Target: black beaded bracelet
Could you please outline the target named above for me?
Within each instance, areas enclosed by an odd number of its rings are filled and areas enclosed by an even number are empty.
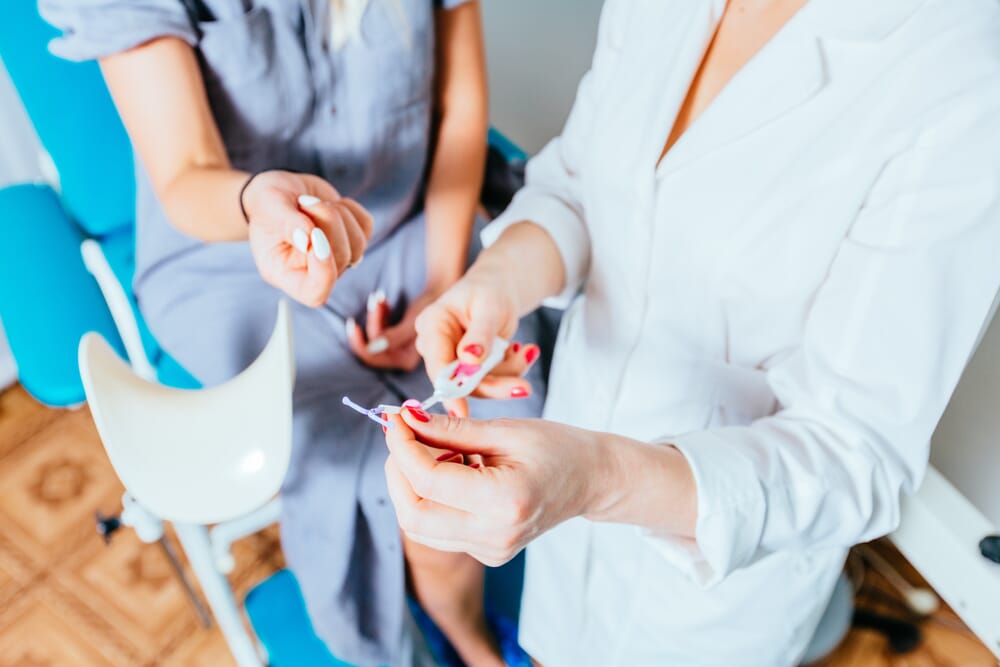
[[[239,192],[239,203],[240,209],[246,223],[249,225],[249,218],[244,203],[244,194],[250,184],[261,172],[255,172],[250,175],[241,188]]]

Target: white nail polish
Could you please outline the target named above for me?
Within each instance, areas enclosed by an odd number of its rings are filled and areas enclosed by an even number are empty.
[[[386,292],[380,289],[370,294],[367,300],[367,310],[372,311],[376,310],[380,304],[386,301]]]
[[[367,350],[368,354],[379,354],[385,352],[389,347],[389,341],[384,337],[380,337],[368,343]]]
[[[309,238],[305,231],[301,229],[295,229],[293,233],[293,246],[298,250],[304,254],[308,252],[309,242]]]
[[[320,199],[314,196],[310,195],[302,195],[298,197],[298,203],[300,207],[305,208],[309,208],[317,204],[322,203]]]
[[[361,258],[360,256],[352,265],[352,268],[360,266],[364,258],[363,254]]]
[[[357,326],[357,324],[354,318],[349,318],[345,324],[345,330],[348,338],[351,338]]]
[[[311,237],[314,255],[320,260],[323,261],[329,258],[331,254],[331,248],[328,240],[324,233],[319,228],[314,228],[312,232]]]

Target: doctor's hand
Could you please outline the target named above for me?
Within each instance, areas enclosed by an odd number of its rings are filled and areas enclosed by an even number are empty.
[[[496,336],[509,340],[516,330],[519,320],[519,308],[501,273],[474,266],[466,275],[423,311],[416,320],[417,349],[424,360],[428,375],[433,381],[441,369],[457,359],[472,366],[482,363],[489,354]],[[532,344],[511,343],[505,358],[480,384],[473,396],[496,399],[524,398],[530,395],[532,386],[522,377],[540,356],[539,346]],[[445,401],[445,407],[453,414],[464,417],[469,415],[467,400]]]
[[[551,528],[575,516],[600,513],[616,487],[605,435],[541,420],[501,420],[482,422],[430,415],[418,408],[404,408],[402,414],[388,417],[393,425],[385,435],[390,454],[385,466],[388,488],[401,527],[409,539],[441,551],[466,552],[487,566],[498,566],[510,560],[527,544]],[[481,454],[481,465],[475,468],[435,459],[434,452],[441,449],[469,455]]]
[[[329,183],[316,176],[282,171],[267,171],[255,175],[243,191],[242,203],[249,221],[249,242],[256,265],[264,280],[305,305],[315,307],[325,303],[337,279],[346,270],[361,260],[373,230],[373,220],[367,211],[355,201],[341,196]]]

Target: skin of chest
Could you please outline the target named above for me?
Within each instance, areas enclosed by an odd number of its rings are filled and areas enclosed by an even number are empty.
[[[808,0],[733,0],[728,4],[714,36],[707,48],[700,66],[693,79],[687,95],[680,109],[668,139],[661,153],[661,160],[683,134],[708,107],[729,82],[784,26],[806,4]]]

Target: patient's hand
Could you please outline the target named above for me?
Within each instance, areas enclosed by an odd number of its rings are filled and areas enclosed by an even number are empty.
[[[438,296],[432,292],[426,292],[414,300],[408,307],[402,319],[396,324],[389,326],[389,316],[391,309],[384,293],[380,291],[369,297],[366,320],[364,327],[352,319],[347,322],[347,337],[349,345],[356,356],[367,365],[374,368],[393,370],[414,371],[419,365],[421,360],[415,345],[416,335],[414,323],[423,309]]]
[[[373,229],[373,219],[360,204],[348,198],[344,198],[327,182],[316,176],[279,171],[268,171],[256,175],[245,189],[242,200],[249,222],[249,241],[256,265],[263,279],[305,305],[316,307],[326,302],[337,278],[362,258]]]

